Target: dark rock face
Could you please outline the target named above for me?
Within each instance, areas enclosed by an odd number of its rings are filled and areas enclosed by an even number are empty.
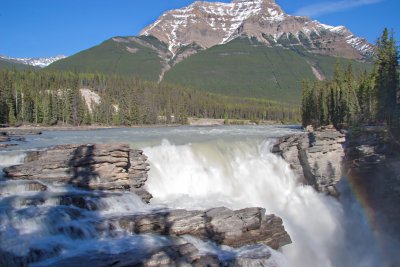
[[[131,190],[138,193],[147,203],[152,196],[147,192],[142,187],[147,179],[147,173],[149,170],[149,165],[146,157],[141,150],[131,150],[128,145],[120,144],[88,144],[86,145],[63,145],[54,147],[44,151],[39,151],[29,152],[27,156],[24,164],[10,167],[3,169],[9,179],[38,180],[42,180],[59,183],[71,184],[81,188],[95,190]]]
[[[393,238],[400,241],[400,214],[399,210],[400,196],[400,146],[399,139],[393,136],[381,127],[366,127],[359,133],[350,132],[346,146],[346,161],[345,167],[347,176],[357,193],[363,197],[369,205],[370,213],[379,228],[384,230]]]
[[[293,135],[281,138],[277,141],[273,148],[273,152],[279,154],[288,162],[295,173],[304,184],[312,185],[316,190],[336,196],[338,194],[335,185],[341,178],[342,170],[341,162],[344,155],[344,150],[342,145],[345,141],[345,134],[344,134],[332,127],[322,127],[316,131],[310,130],[306,133],[299,135]]]
[[[170,210],[155,212],[151,214],[135,215],[120,217],[116,219],[117,224],[123,229],[136,234],[154,233],[175,236],[190,235],[203,240],[210,240],[217,243],[234,247],[239,247],[250,244],[261,243],[276,249],[291,243],[291,239],[285,230],[281,219],[273,215],[265,215],[265,210],[261,208],[249,208],[235,211],[222,207],[203,211]]]

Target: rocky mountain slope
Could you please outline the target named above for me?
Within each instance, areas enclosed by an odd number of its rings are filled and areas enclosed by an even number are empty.
[[[313,21],[307,17],[287,15],[274,0],[234,0],[230,3],[206,2],[196,2],[184,8],[166,12],[155,22],[142,30],[141,35],[153,36],[167,44],[170,51],[175,54],[180,48],[194,43],[205,49],[220,44],[225,44],[239,36],[244,35],[255,38],[268,46],[273,46],[286,44],[299,45],[314,53],[356,59],[362,59],[370,56],[373,51],[373,46],[367,40],[355,36],[343,26],[335,27],[323,24],[317,21]]]

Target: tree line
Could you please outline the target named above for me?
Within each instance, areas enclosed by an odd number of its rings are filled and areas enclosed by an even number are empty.
[[[351,64],[344,68],[337,63],[332,80],[311,82],[306,80],[303,85],[301,113],[303,126],[312,125],[316,126],[332,124],[337,127],[341,127],[345,124],[385,124],[391,127],[396,127],[400,126],[400,98],[398,50],[393,33],[390,34],[386,28],[376,43],[375,59],[373,71],[369,73],[365,72],[358,76],[354,75],[353,69]]]
[[[104,125],[137,125],[167,123],[185,124],[188,117],[226,119],[243,119],[256,121],[267,120],[290,122],[300,121],[300,108],[266,100],[237,98],[213,94],[181,87],[169,84],[160,84],[144,81],[136,77],[126,76],[69,72],[62,72],[43,70],[38,71],[30,70],[19,71],[15,70],[1,70],[0,75],[0,123],[14,125],[31,123],[45,125],[89,125],[93,124]],[[99,103],[92,103],[88,106],[81,93],[81,89],[89,89],[100,97]]]

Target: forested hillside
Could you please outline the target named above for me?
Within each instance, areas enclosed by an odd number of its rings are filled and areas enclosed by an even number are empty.
[[[136,75],[143,79],[151,81],[158,81],[162,66],[158,52],[148,46],[149,38],[145,38],[142,44],[140,38],[134,38],[127,37],[123,38],[117,37],[105,41],[99,45],[83,51],[52,64],[47,68],[52,70],[69,71],[84,73],[96,73],[113,74]]]
[[[188,117],[200,117],[227,119],[272,120],[294,122],[300,118],[299,107],[270,101],[242,98],[229,97],[192,90],[172,85],[143,81],[136,77],[98,74],[80,74],[71,72],[2,70],[0,74],[0,123],[13,125],[23,123],[31,123],[49,125],[61,124],[78,125],[92,124],[115,125],[129,125],[167,123],[185,123]],[[87,103],[82,96],[82,88],[98,96],[99,100]]]
[[[357,73],[371,69],[370,64],[353,60],[312,54],[306,51],[300,46],[293,46],[289,49],[281,47],[269,47],[256,40],[245,37],[236,39],[224,45],[215,46],[200,52],[175,65],[165,76],[165,81],[186,86],[191,86],[205,91],[234,96],[265,98],[283,102],[299,104],[301,97],[301,83],[304,79],[317,80],[315,72],[323,79],[332,77],[335,59],[343,63],[352,62]]]
[[[336,65],[335,72],[333,79],[325,82],[304,82],[303,86],[302,109],[302,120],[304,126],[311,124],[316,126],[329,124],[333,124],[339,127],[344,124],[358,125],[361,124],[385,124],[391,127],[400,127],[400,89],[398,64],[399,54],[394,37],[386,28],[377,43],[377,49],[376,60],[373,71],[369,73],[366,72],[361,75],[355,75],[352,65],[350,63],[344,71],[338,62]]]
[[[293,45],[269,47],[255,39],[244,36],[237,38],[226,44],[216,46],[203,50],[195,46],[182,47],[174,56],[169,52],[166,44],[151,36],[142,36],[138,37],[116,37],[108,40],[99,45],[62,60],[55,62],[48,67],[49,70],[71,71],[123,75],[135,75],[145,80],[158,82],[160,78],[165,82],[213,93],[246,98],[261,98],[299,105],[301,97],[301,81],[305,79],[315,80],[320,79],[328,79],[333,76],[335,60],[339,60],[343,65],[352,62],[356,74],[371,69],[371,64],[354,60],[314,54],[307,51],[300,45]]]
[[[0,58],[0,70],[4,69],[8,69],[10,70],[14,69],[19,70],[31,69],[35,69],[35,67],[11,61]]]

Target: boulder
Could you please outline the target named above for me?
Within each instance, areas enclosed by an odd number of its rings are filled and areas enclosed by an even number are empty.
[[[277,153],[281,156],[288,162],[301,183],[311,185],[317,190],[334,196],[338,195],[335,184],[340,181],[342,174],[342,160],[344,156],[344,151],[343,144],[346,141],[345,134],[337,130],[333,127],[327,126],[315,130],[309,127],[306,133],[298,135],[285,136],[277,140],[273,148],[273,153]]]

